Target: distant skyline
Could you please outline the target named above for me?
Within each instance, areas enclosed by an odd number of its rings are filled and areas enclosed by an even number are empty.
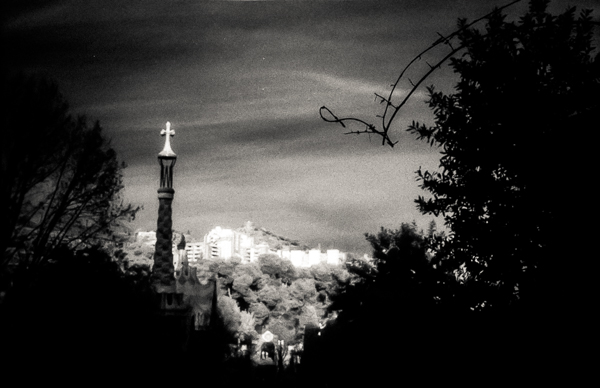
[[[392,136],[399,142],[395,148],[383,147],[377,137],[343,135],[344,128],[321,121],[318,109],[325,104],[340,116],[358,116],[376,122],[382,106],[374,101],[374,93],[386,94],[405,64],[441,34],[453,32],[458,17],[474,19],[509,1],[249,1],[133,1],[99,0],[91,2],[71,1],[26,1],[7,9],[3,16],[4,60],[8,69],[42,73],[55,80],[74,112],[100,122],[120,158],[129,165],[124,171],[125,201],[144,206],[131,228],[153,231],[156,227],[159,169],[156,157],[165,143],[160,131],[168,120],[177,134],[170,141],[178,157],[174,173],[173,228],[200,238],[215,226],[238,228],[247,221],[308,245],[360,253],[371,252],[363,233],[376,233],[381,226],[393,229],[414,220],[425,229],[433,217],[420,215],[413,200],[426,193],[417,186],[416,169],[437,170],[440,153],[404,131],[412,120],[431,122],[432,114],[425,102],[424,89],[416,95],[396,122]],[[439,89],[451,92],[455,76],[446,65],[428,81]],[[598,19],[598,1],[551,1],[551,12],[561,12],[569,5],[595,9],[594,18]],[[526,0],[506,11],[512,17],[522,15],[528,4]],[[400,94],[410,87],[409,81],[400,84]]]

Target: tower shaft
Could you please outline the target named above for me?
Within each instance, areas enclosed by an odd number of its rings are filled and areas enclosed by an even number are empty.
[[[156,235],[157,240],[155,245],[154,264],[152,273],[153,285],[156,291],[160,293],[168,292],[174,292],[175,288],[174,281],[174,272],[172,248],[172,239],[173,235],[172,226],[172,204],[174,193],[173,188],[160,188],[158,191],[159,204]]]

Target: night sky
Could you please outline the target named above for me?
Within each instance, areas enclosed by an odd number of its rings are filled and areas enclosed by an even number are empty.
[[[174,228],[200,238],[214,226],[238,227],[249,220],[278,234],[315,246],[365,253],[370,251],[363,233],[375,233],[381,227],[394,228],[413,219],[424,229],[433,217],[420,215],[413,200],[426,193],[419,188],[415,172],[418,168],[437,169],[440,153],[404,131],[412,120],[432,122],[424,90],[416,94],[394,125],[393,140],[400,140],[394,149],[382,146],[380,138],[345,134],[341,125],[324,123],[318,113],[323,104],[340,116],[357,116],[378,124],[382,106],[374,101],[374,93],[387,94],[403,66],[439,36],[453,31],[458,17],[473,19],[508,1],[222,1],[30,1],[5,11],[3,60],[10,69],[41,73],[56,81],[74,112],[100,122],[122,161],[129,165],[124,171],[125,201],[144,207],[132,225],[132,229],[155,230],[158,204],[159,167],[156,158],[165,143],[159,132],[169,120],[177,135],[170,140],[178,158],[175,168],[173,214]],[[429,80],[439,89],[451,92],[455,75],[446,66]],[[553,1],[551,11],[563,11],[569,4],[596,9],[594,16],[598,18],[598,1]],[[510,15],[521,15],[528,5],[525,1],[506,12]],[[427,68],[422,61],[412,74],[414,80]],[[399,97],[411,85],[406,81],[400,84]],[[441,51],[431,55],[433,61]]]

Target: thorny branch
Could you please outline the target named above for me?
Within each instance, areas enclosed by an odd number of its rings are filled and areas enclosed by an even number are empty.
[[[345,122],[355,122],[364,125],[364,129],[360,130],[350,130],[344,134],[375,134],[382,137],[382,145],[388,145],[392,148],[399,141],[392,141],[389,135],[389,129],[396,116],[412,95],[427,78],[446,61],[466,46],[462,45],[454,48],[451,41],[462,32],[470,28],[474,25],[481,21],[489,18],[494,14],[503,10],[521,1],[522,0],[514,0],[467,24],[445,37],[438,32],[439,38],[410,61],[401,72],[392,87],[388,97],[386,98],[379,94],[375,93],[375,100],[385,104],[383,115],[376,116],[382,119],[381,130],[377,129],[375,125],[361,119],[353,117],[348,117],[338,118],[327,106],[322,106],[319,111],[320,116],[325,122],[338,123],[346,128]],[[407,78],[412,87],[402,101],[397,105],[393,104],[392,100],[397,87],[407,71],[414,63],[422,59],[423,55],[442,44],[446,45],[450,48],[450,52],[439,61],[433,65],[426,61],[429,68],[427,72],[415,83],[409,78]],[[324,116],[324,112],[327,112],[328,116]]]

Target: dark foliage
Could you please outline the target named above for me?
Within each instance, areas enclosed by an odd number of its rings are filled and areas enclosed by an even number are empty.
[[[573,182],[585,182],[586,147],[580,143],[594,125],[594,117],[600,109],[600,69],[598,57],[593,55],[593,23],[588,10],[576,17],[574,8],[554,17],[546,12],[548,1],[531,1],[528,13],[516,22],[507,22],[499,11],[488,15],[484,31],[460,20],[452,55],[462,49],[463,56],[451,59],[451,65],[460,77],[454,94],[447,95],[430,88],[429,104],[435,115],[434,126],[413,123],[408,130],[441,150],[440,172],[418,171],[418,176],[430,197],[416,200],[422,213],[444,216],[450,234],[446,237],[436,236],[432,227],[425,238],[405,224],[398,232],[383,230],[376,236],[367,236],[374,249],[374,264],[353,260],[347,269],[360,276],[339,289],[330,308],[340,312],[335,326],[326,329],[320,349],[339,349],[338,379],[345,370],[361,367],[370,371],[370,376],[388,378],[396,366],[406,375],[422,373],[420,380],[464,373],[465,378],[484,384],[492,376],[499,378],[549,377],[539,374],[551,368],[560,374],[573,366],[569,355],[581,353],[583,337],[577,335],[580,319],[589,309],[584,269],[579,260],[581,256],[564,229],[578,221]],[[395,334],[380,341],[361,338],[366,333],[380,333],[393,325]],[[333,118],[333,123],[354,120]],[[369,126],[365,132],[378,134]]]
[[[45,381],[75,381],[87,373],[99,374],[98,379],[136,376],[152,349],[149,340],[156,328],[153,312],[153,301],[148,276],[133,283],[121,269],[117,260],[98,247],[87,248],[75,252],[65,247],[53,251],[47,262],[39,271],[39,279],[25,292],[16,295],[1,306],[2,320],[2,356],[7,362],[5,372],[15,376],[30,373],[29,380],[39,377]]]
[[[290,261],[285,259],[281,259],[280,257],[274,254],[264,254],[259,256],[258,263],[262,272],[267,275],[276,279],[280,279],[285,284],[291,284],[297,277],[296,269]]]
[[[116,154],[103,134],[99,124],[89,125],[85,117],[73,117],[69,112],[67,104],[53,83],[41,78],[21,76],[9,77],[2,75],[2,126],[8,129],[1,143],[1,186],[2,220],[0,239],[2,290],[6,290],[21,279],[33,279],[35,270],[52,256],[52,252],[66,245],[75,250],[106,241],[115,241],[123,230],[121,222],[129,219],[135,215],[137,209],[123,204],[120,195],[122,187],[121,170],[124,166],[117,161]]]
[[[392,361],[412,365],[425,357],[424,349],[432,349],[434,344],[440,340],[436,330],[438,320],[442,318],[441,302],[450,292],[446,289],[456,283],[453,279],[430,263],[426,238],[411,225],[403,223],[398,230],[381,229],[376,235],[366,235],[374,250],[374,260],[354,259],[347,262],[346,266],[351,275],[346,282],[340,285],[328,310],[337,313],[337,319],[324,330],[324,336],[319,347],[335,349],[332,354],[325,352],[324,357],[338,360],[333,364],[339,379],[344,368],[361,368],[370,371],[371,376],[383,376]],[[400,349],[407,354],[389,353],[388,348]],[[373,357],[361,355],[379,355]]]
[[[435,114],[435,125],[431,127],[415,123],[408,129],[420,138],[441,149],[440,172],[418,171],[422,187],[433,196],[428,199],[420,197],[417,201],[420,210],[427,214],[442,214],[451,233],[437,253],[456,269],[463,265],[467,273],[465,283],[473,289],[466,304],[475,309],[512,309],[517,304],[557,306],[556,278],[572,250],[560,227],[571,223],[574,217],[570,191],[573,186],[570,182],[580,176],[583,162],[579,136],[595,126],[595,117],[600,109],[600,69],[598,57],[592,56],[593,21],[588,10],[575,17],[574,7],[556,17],[546,12],[547,1],[531,1],[528,13],[517,22],[506,22],[504,16],[497,11],[488,19],[485,31],[463,28],[458,36],[466,51],[462,56],[451,60],[451,65],[460,78],[454,94],[446,95],[431,88],[429,104]],[[459,27],[465,27],[466,21],[460,20]]]

